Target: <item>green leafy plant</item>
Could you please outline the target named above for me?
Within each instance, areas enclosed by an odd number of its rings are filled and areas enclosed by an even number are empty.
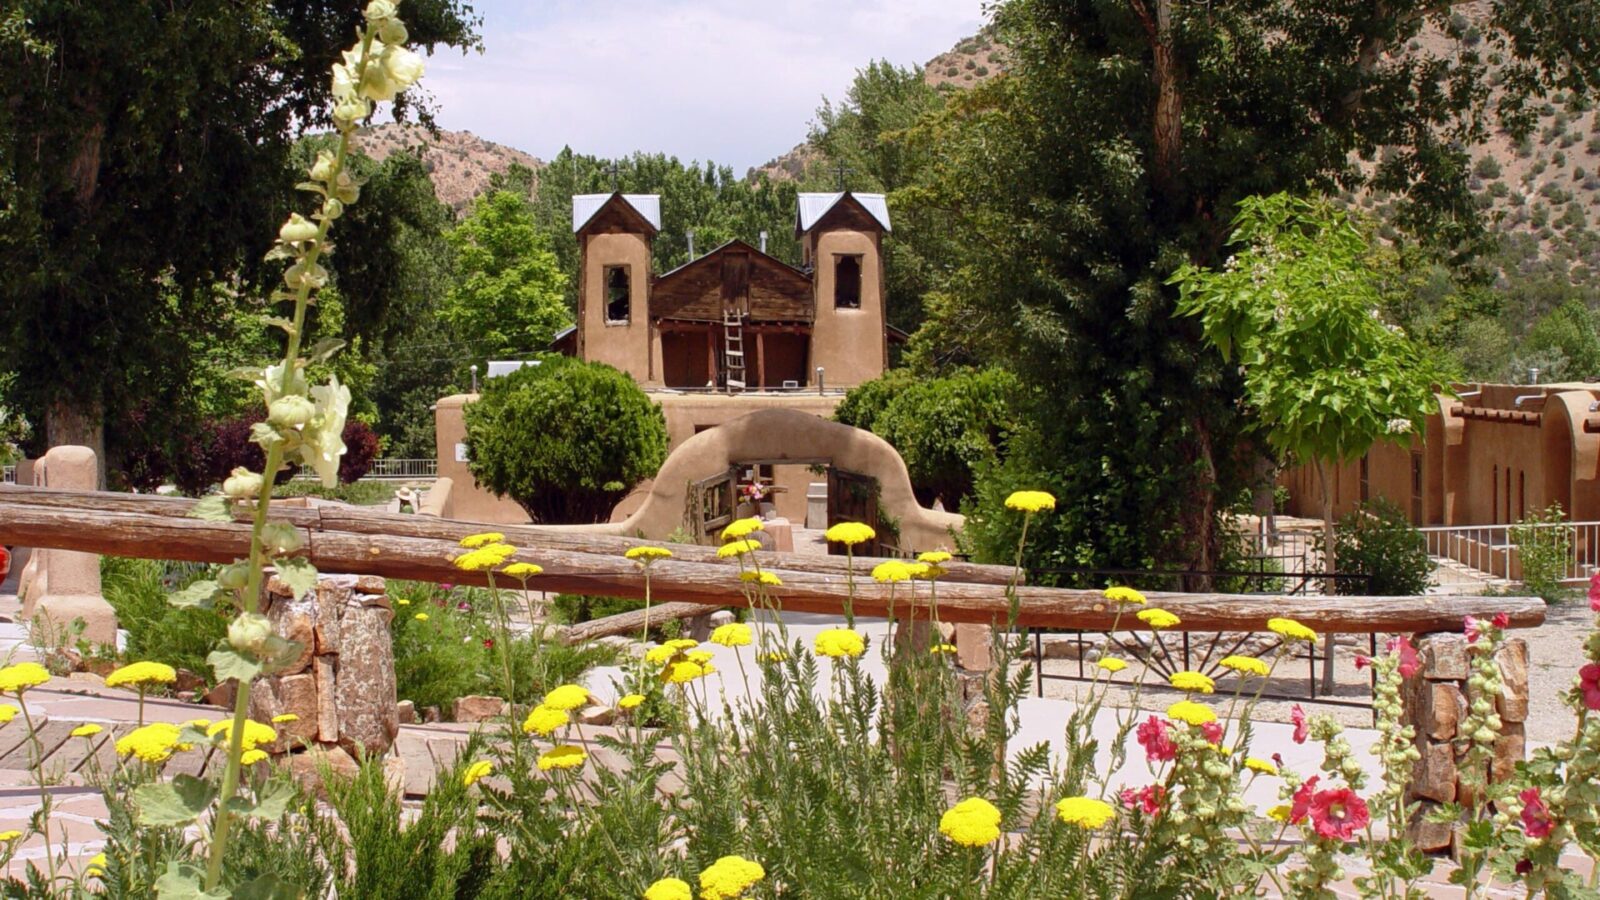
[[[1520,565],[1522,590],[1553,604],[1572,598],[1573,591],[1563,583],[1573,560],[1574,530],[1567,523],[1567,517],[1558,502],[1542,510],[1536,510],[1508,529],[1509,540],[1516,549],[1516,557]]]
[[[618,501],[641,480],[653,476],[666,457],[667,437],[663,413],[628,376],[607,365],[549,354],[515,372],[487,381],[479,400],[465,407],[466,437],[472,473],[479,484],[501,496],[510,496],[538,523],[588,523],[605,521]]]
[[[1337,593],[1385,596],[1419,595],[1426,592],[1432,581],[1433,562],[1429,556],[1424,537],[1409,521],[1404,510],[1382,497],[1363,504],[1339,521],[1336,531],[1337,556],[1340,574],[1362,575],[1366,578],[1340,581],[1334,585]]]

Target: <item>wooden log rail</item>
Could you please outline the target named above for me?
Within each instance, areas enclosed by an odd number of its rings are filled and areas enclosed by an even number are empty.
[[[503,533],[507,541],[526,551],[564,550],[620,556],[631,547],[663,543],[583,531],[561,526],[495,525],[417,515],[389,513],[345,505],[297,506],[273,503],[269,520],[291,524],[312,531],[338,531],[365,534],[436,539],[454,543],[471,534],[489,531]],[[107,492],[76,491],[17,485],[0,485],[0,504],[17,503],[93,513],[125,512],[185,519],[195,500],[186,498]],[[843,556],[767,553],[762,555],[776,566],[845,575],[850,562]],[[1011,582],[1012,567],[952,561],[946,564],[947,580],[1002,585]],[[670,545],[677,560],[718,563],[715,547],[689,544]],[[867,573],[885,558],[862,556],[852,561],[857,574]],[[252,508],[241,505],[235,512],[236,521],[249,522]]]
[[[249,525],[185,518],[176,502],[145,507],[154,498],[82,491],[74,503],[35,502],[44,492],[33,488],[0,490],[0,543],[137,557],[224,563],[247,553]],[[1262,631],[1270,617],[1289,615],[1318,630],[1343,633],[1460,631],[1464,617],[1509,613],[1513,628],[1541,625],[1546,608],[1540,599],[1521,597],[1345,597],[1150,593],[1149,601],[1178,615],[1185,631]],[[461,572],[450,561],[461,552],[456,540],[388,533],[326,530],[327,521],[313,509],[286,509],[284,518],[301,527],[306,556],[322,571],[427,581],[485,585],[488,574]],[[839,614],[849,603],[860,616],[930,616],[928,586],[905,583],[892,588],[858,574],[853,590],[844,574],[810,564],[823,558],[761,553],[757,562],[784,582],[771,595],[782,610]],[[540,564],[545,573],[530,580],[530,587],[546,591],[643,598],[645,582],[640,568],[616,552],[572,549],[547,543],[520,551],[517,559]],[[669,545],[678,556],[652,565],[652,596],[656,601],[694,603],[710,607],[744,606],[750,603],[737,561],[705,560],[703,547]],[[1016,624],[1028,627],[1098,630],[1143,628],[1129,610],[1120,610],[1098,591],[1020,586],[1016,592]],[[937,595],[939,619],[955,623],[1004,624],[1011,604],[1005,585],[941,580]],[[64,501],[68,492],[49,492]]]

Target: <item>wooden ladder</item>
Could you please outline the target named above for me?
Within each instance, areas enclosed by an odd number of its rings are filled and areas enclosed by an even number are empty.
[[[725,383],[728,391],[743,390],[746,385],[746,365],[743,345],[744,327],[744,315],[736,309],[725,309],[723,314],[724,336],[724,355]]]

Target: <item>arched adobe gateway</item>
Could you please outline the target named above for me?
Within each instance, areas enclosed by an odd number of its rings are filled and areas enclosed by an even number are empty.
[[[753,464],[829,465],[837,476],[877,481],[877,507],[898,526],[898,546],[903,551],[950,549],[965,520],[961,515],[925,509],[916,501],[904,462],[890,444],[870,432],[794,410],[775,408],[756,411],[692,436],[672,452],[655,478],[643,505],[622,521],[592,526],[553,526],[565,531],[587,530],[598,533],[664,536],[685,525],[686,509],[705,509],[704,491],[722,491],[732,470]],[[830,487],[840,483],[835,476]]]

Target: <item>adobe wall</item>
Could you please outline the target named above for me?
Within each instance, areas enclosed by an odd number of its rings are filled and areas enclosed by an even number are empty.
[[[887,366],[884,310],[883,267],[878,234],[847,230],[829,230],[817,235],[813,259],[816,303],[811,344],[811,368],[824,367],[824,386],[850,388],[880,376]],[[862,256],[860,309],[837,309],[834,302],[834,258],[835,254]]]

